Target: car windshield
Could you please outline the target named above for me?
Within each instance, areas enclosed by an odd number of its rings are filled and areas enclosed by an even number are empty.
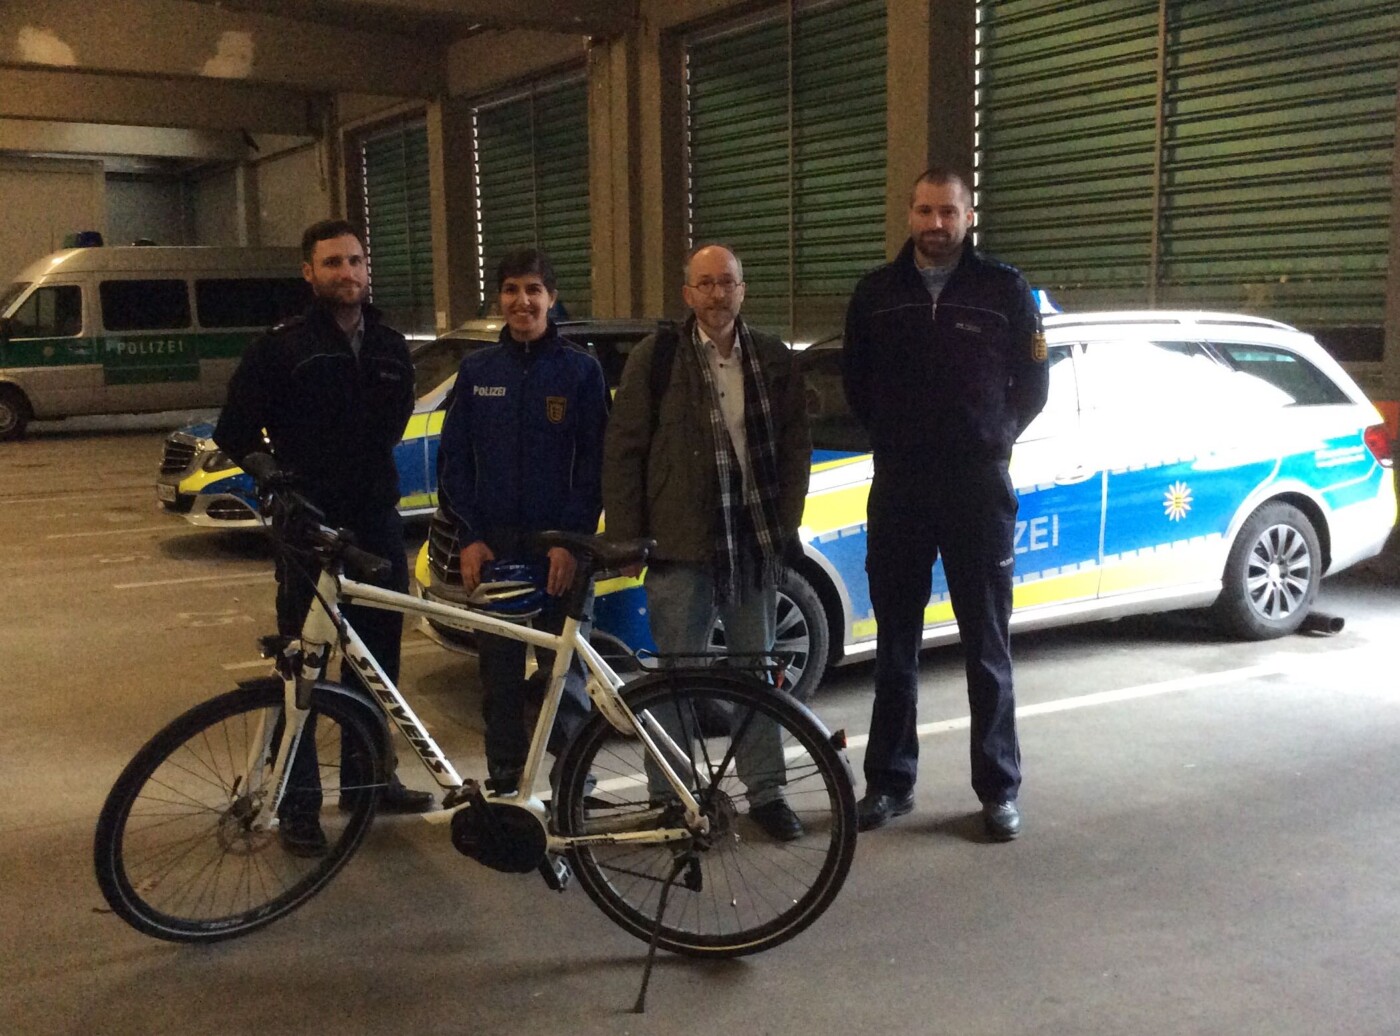
[[[488,346],[495,342],[465,338],[441,338],[424,345],[413,352],[415,371],[415,398],[420,398],[436,388],[457,371],[464,356],[470,351]]]
[[[14,282],[0,294],[0,316],[4,316],[17,299],[29,288],[31,282]]]

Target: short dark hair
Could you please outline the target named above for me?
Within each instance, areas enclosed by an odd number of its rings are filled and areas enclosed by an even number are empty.
[[[538,275],[548,291],[557,292],[557,282],[555,272],[549,256],[542,250],[530,247],[513,250],[505,254],[499,262],[496,273],[496,286],[498,293],[502,288],[506,279],[525,276],[532,274]]]
[[[354,236],[363,249],[367,250],[365,238],[359,229],[345,219],[329,219],[315,222],[303,232],[301,246],[303,262],[310,263],[317,243],[321,241],[330,240],[347,235]]]
[[[954,185],[960,188],[970,208],[973,201],[972,192],[966,180],[957,172],[947,166],[932,166],[919,175],[911,186],[911,205],[914,192],[919,184],[925,183],[944,186]]]

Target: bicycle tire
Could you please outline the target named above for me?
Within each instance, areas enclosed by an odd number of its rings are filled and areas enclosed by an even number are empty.
[[[580,885],[605,914],[634,936],[680,954],[699,957],[737,957],[767,950],[796,936],[820,916],[838,894],[853,859],[857,832],[854,794],[848,767],[823,726],[805,706],[753,677],[742,674],[694,671],[643,678],[622,693],[633,714],[675,708],[671,721],[691,745],[694,765],[687,779],[714,831],[707,844],[590,844],[569,850]],[[678,809],[660,803],[646,776],[645,750],[639,737],[620,735],[601,715],[595,715],[575,738],[562,765],[560,809],[555,820],[561,834],[574,836],[679,825]],[[744,717],[764,717],[776,723],[785,761],[784,796],[805,827],[801,839],[783,842],[768,837],[747,814],[748,790],[738,776],[732,738],[713,725],[718,714],[745,739],[755,729]],[[656,916],[662,890],[681,852],[689,854],[683,876],[671,885],[658,934]]]
[[[328,842],[326,855],[308,858],[284,850],[275,829],[255,833],[246,822],[256,810],[255,796],[237,793],[254,782],[240,778],[257,743],[277,743],[284,698],[280,681],[261,681],[203,702],[172,721],[139,751],[114,783],[99,817],[93,846],[97,880],[112,911],[142,933],[174,942],[213,942],[249,933],[289,913],[320,891],[358,849],[372,821],[383,779],[382,751],[360,704],[319,687],[312,702],[321,796],[326,807],[317,814]],[[352,784],[339,781],[341,769],[356,769]],[[271,768],[270,754],[264,751],[257,765]]]

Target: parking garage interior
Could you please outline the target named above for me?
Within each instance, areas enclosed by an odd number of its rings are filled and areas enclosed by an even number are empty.
[[[802,346],[838,332],[853,282],[904,243],[909,183],[932,164],[956,168],[975,186],[977,245],[1019,267],[1065,311],[1202,309],[1278,319],[1316,336],[1396,427],[1400,382],[1400,12],[1391,0],[1051,3],[1021,0],[33,0],[0,8],[0,290],[20,268],[77,240],[236,247],[295,246],[308,222],[343,215],[367,231],[374,303],[406,334],[430,339],[490,312],[493,261],[509,246],[532,243],[553,255],[571,317],[680,317],[683,257],[694,242],[726,240],[744,257],[750,320]],[[631,1013],[646,948],[617,932],[578,895],[483,870],[414,818],[385,818],[341,878],[303,911],[252,937],[212,949],[155,944],[106,915],[91,873],[91,827],[111,780],[150,734],[181,710],[264,669],[252,645],[272,620],[271,558],[259,533],[198,530],[156,509],[151,487],[164,436],[188,414],[42,420],[0,450],[0,667],[11,679],[0,708],[5,947],[0,953],[0,1028],[13,1033],[290,1032],[668,1033],[703,1025],[792,1034],[870,1027],[898,1033],[1393,1033],[1400,1025],[1395,744],[1400,736],[1394,643],[1400,543],[1324,585],[1320,606],[1346,626],[1241,647],[1179,614],[1017,635],[1028,834],[1007,848],[979,843],[968,806],[960,657],[944,648],[926,652],[921,681],[921,775],[915,816],[861,841],[852,875],[832,911],[798,941],[764,956],[716,965],[662,957],[644,1016]],[[406,641],[405,672],[423,698],[425,723],[473,772],[484,771],[474,662],[415,632]],[[831,671],[814,708],[851,736],[857,772],[873,671],[862,663]]]

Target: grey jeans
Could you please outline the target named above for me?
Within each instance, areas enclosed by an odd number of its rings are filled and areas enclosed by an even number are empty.
[[[700,654],[707,650],[713,616],[713,577],[708,565],[664,562],[653,562],[648,569],[645,585],[652,635],[661,654]],[[748,790],[750,807],[763,805],[781,798],[786,776],[780,729],[768,716],[754,716],[734,753],[738,776]],[[770,652],[775,640],[776,592],[774,588],[754,589],[746,571],[740,596],[719,610],[729,655],[758,655]],[[650,794],[665,794],[665,784],[657,774],[649,775]],[[679,727],[676,716],[656,716],[672,736]],[[698,664],[700,660],[682,659],[680,665]]]

